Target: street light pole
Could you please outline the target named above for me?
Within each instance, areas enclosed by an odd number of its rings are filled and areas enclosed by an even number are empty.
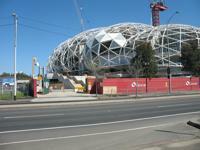
[[[169,36],[167,39],[167,43],[168,57],[168,65],[167,72],[169,80],[169,95],[172,91],[172,89],[171,82],[172,84],[171,80],[171,76],[170,61],[170,57],[169,42]],[[177,11],[171,15],[167,22],[167,30],[166,28],[167,32],[167,37],[168,35],[168,29],[170,21],[171,21],[176,14],[179,14],[179,12]]]
[[[16,68],[16,63],[17,59],[16,61],[17,57],[16,59],[17,44],[17,27],[18,19],[16,13],[13,13],[12,15],[14,19],[14,100],[16,100],[17,86],[16,71],[17,73]]]

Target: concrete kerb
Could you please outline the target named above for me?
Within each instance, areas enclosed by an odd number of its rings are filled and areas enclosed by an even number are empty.
[[[107,97],[101,96],[97,98],[100,100],[111,100],[116,99],[114,100],[123,99],[128,99],[132,98],[130,99],[141,100],[145,100],[157,98],[165,98],[169,97],[168,98],[176,96],[185,96],[189,95],[190,96],[195,95],[199,95],[200,97],[200,91],[196,92],[181,92],[177,93],[179,92],[168,94],[170,93],[161,93],[153,94],[139,95],[136,97],[135,95],[123,96],[119,96]]]

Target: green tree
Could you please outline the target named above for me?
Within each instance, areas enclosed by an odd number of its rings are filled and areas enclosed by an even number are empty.
[[[183,66],[183,70],[186,71],[188,71],[192,73],[193,75],[200,76],[200,48],[198,48],[198,44],[197,40],[194,40],[187,43],[188,44],[183,44],[182,47],[182,52],[181,61]]]
[[[137,56],[135,57],[132,59],[131,59],[129,67],[129,72],[130,74],[135,76],[137,78],[140,74],[142,71],[143,73],[142,60],[140,56]]]
[[[17,73],[17,79],[20,80],[27,80],[31,79],[31,76],[28,75],[24,73]]]
[[[154,77],[156,75],[157,71],[157,65],[155,59],[155,53],[153,49],[152,48],[151,43],[147,42],[142,42],[144,43],[140,43],[139,46],[136,47],[136,55],[131,61],[132,64],[136,64],[139,66],[135,68],[137,68],[141,70],[142,70],[143,75],[148,78]],[[135,63],[136,62],[138,63]],[[139,63],[141,64],[138,64]]]
[[[17,73],[17,79],[20,80],[27,80],[31,79],[31,76],[28,75],[24,73]],[[4,72],[5,73],[0,74],[0,77],[4,78],[9,77],[14,77],[14,74],[12,74]]]
[[[2,72],[4,73],[0,74],[0,77],[10,77],[12,75],[10,73]]]

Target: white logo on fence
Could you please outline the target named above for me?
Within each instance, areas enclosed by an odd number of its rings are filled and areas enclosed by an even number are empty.
[[[130,85],[134,88],[135,87],[146,87],[146,84],[139,84],[138,82],[138,84],[135,82],[134,82]]]
[[[190,82],[188,81],[186,81],[186,86],[189,86],[190,84]]]
[[[199,84],[196,82],[191,83],[190,81],[186,81],[185,85],[187,86],[194,85],[192,86],[197,85]]]

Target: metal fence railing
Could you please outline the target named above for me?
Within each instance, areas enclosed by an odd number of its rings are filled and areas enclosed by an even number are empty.
[[[6,85],[0,84],[0,100],[10,100],[14,98],[14,86],[12,85]],[[17,87],[17,98],[25,98],[30,96],[29,84],[18,84]]]

